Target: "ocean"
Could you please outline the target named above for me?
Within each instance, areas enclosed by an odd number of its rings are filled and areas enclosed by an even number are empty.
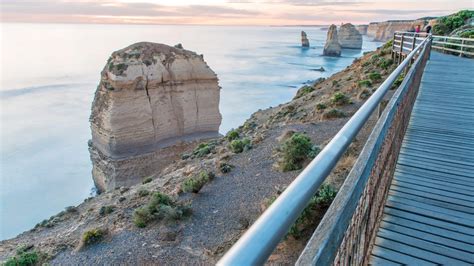
[[[66,206],[77,205],[94,193],[87,142],[90,138],[89,118],[94,92],[100,79],[100,73],[111,53],[136,42],[147,41],[173,45],[180,43],[187,49],[204,55],[205,62],[218,74],[221,91],[220,110],[223,116],[220,132],[224,133],[242,124],[253,112],[289,101],[303,84],[321,77],[327,77],[343,69],[364,52],[373,50],[382,43],[368,41],[364,36],[363,50],[343,50],[343,56],[337,59],[321,56],[327,32],[317,27],[273,27],[138,25],[58,24],[20,24],[1,24],[0,157],[0,240],[10,238],[33,227],[37,223],[63,210]],[[311,45],[310,49],[301,49],[300,30],[306,31]],[[320,72],[312,70],[323,66],[326,71]]]

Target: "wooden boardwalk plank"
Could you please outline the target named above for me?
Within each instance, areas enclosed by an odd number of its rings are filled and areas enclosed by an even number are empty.
[[[375,241],[370,263],[374,265],[390,265],[394,263],[410,265],[422,265],[428,263],[451,265],[474,265],[474,74],[474,60],[441,54],[433,52],[424,72],[418,96],[414,106],[407,131],[405,135],[379,229]]]
[[[472,246],[474,242],[474,236],[467,235],[462,233],[460,233],[437,226],[432,225],[424,223],[421,221],[408,219],[393,215],[385,215],[382,221],[384,221],[399,225],[420,231],[429,233],[443,237],[449,239],[461,242]]]
[[[382,228],[399,233],[411,236],[418,239],[427,241],[444,246],[455,249],[466,253],[460,253],[461,256],[472,256],[471,252],[474,250],[474,245],[468,244],[458,241],[439,236],[429,233],[417,230],[412,229],[408,227],[400,226],[400,225],[384,221],[383,221],[380,226]]]
[[[433,261],[437,263],[452,265],[459,265],[463,264],[468,265],[473,265],[470,263],[474,263],[474,254],[461,251],[431,242],[382,228],[379,228],[379,236],[384,239],[376,244],[388,248],[399,248],[398,250],[404,253],[413,255],[423,259]]]

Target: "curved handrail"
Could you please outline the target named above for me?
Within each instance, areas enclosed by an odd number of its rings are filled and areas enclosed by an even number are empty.
[[[296,178],[280,196],[275,201],[255,222],[247,231],[232,247],[217,264],[220,265],[261,265],[266,261],[280,241],[287,233],[289,229],[299,216],[316,192],[335,166],[352,141],[381,101],[386,93],[391,87],[398,77],[410,63],[419,50],[428,43],[429,36],[413,50],[405,59],[389,76],[351,118],[318,155]]]

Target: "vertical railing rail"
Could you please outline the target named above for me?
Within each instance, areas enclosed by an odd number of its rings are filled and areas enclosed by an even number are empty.
[[[305,168],[275,201],[255,222],[224,256],[217,265],[260,265],[265,262],[307,205],[320,186],[325,180],[362,127],[367,121],[398,77],[409,64],[419,51],[423,50],[425,55],[430,43],[429,38],[425,38],[406,58],[389,76],[351,118],[310,164]],[[338,253],[338,246],[329,250],[333,252],[327,256],[334,257]],[[331,208],[339,208],[332,203]],[[343,196],[339,192],[337,198]],[[300,259],[303,264],[306,260]],[[324,219],[329,219],[326,214]],[[409,81],[404,81],[405,85]],[[323,243],[325,247],[327,243]]]

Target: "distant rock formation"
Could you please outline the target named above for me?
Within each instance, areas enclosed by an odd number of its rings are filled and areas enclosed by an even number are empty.
[[[363,48],[362,47],[362,36],[356,28],[355,26],[349,23],[348,23],[341,25],[339,29],[338,36],[339,44],[340,44],[342,48],[359,49]]]
[[[323,55],[328,56],[340,56],[341,52],[341,46],[338,41],[338,36],[337,29],[336,25],[332,24],[329,28],[328,30],[326,43],[324,47],[323,54]]]
[[[301,33],[301,37],[302,47],[308,47],[310,46],[309,41],[307,37],[307,35],[303,30]]]
[[[129,186],[140,182],[144,178],[154,174],[172,161],[182,152],[181,143],[198,139],[218,136],[218,131],[221,121],[221,115],[219,111],[220,88],[216,74],[208,67],[202,56],[190,51],[161,44],[144,42],[134,44],[112,54],[102,72],[100,83],[96,91],[90,119],[93,139],[88,143],[93,165],[93,176],[95,184],[100,191],[108,190],[123,186]]]
[[[427,22],[421,18],[420,20],[409,20],[395,21],[377,22],[373,22],[369,24],[367,32],[368,37],[372,38],[376,41],[386,41],[392,38],[394,33],[397,31],[414,31],[418,24],[422,30]]]
[[[358,30],[361,35],[365,35],[367,34],[368,26],[369,25],[357,25],[355,26],[357,30]]]

